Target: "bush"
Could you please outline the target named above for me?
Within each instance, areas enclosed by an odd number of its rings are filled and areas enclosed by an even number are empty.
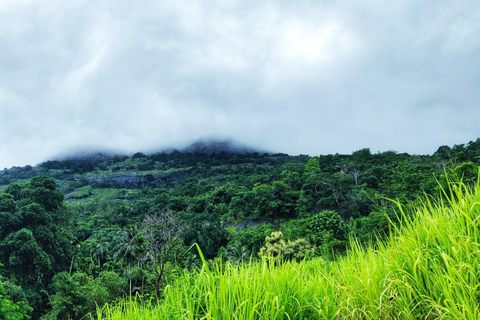
[[[298,261],[302,260],[312,254],[314,250],[308,242],[304,239],[298,239],[294,241],[288,240],[286,243],[283,239],[283,233],[279,231],[276,232],[272,232],[271,235],[265,238],[265,246],[260,249],[259,255],[262,257],[275,260],[277,261],[282,260],[292,260],[294,259]]]

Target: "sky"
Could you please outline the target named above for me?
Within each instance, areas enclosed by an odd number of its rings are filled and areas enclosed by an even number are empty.
[[[282,1],[224,0],[220,1],[110,0],[1,0],[0,5],[0,168],[37,164],[67,150],[78,147],[107,148],[126,152],[149,151],[180,145],[202,138],[232,139],[246,145],[276,152],[316,155],[334,153],[349,153],[367,146],[373,152],[392,150],[417,154],[432,154],[439,146],[465,143],[480,137],[480,8],[476,0],[406,0]]]

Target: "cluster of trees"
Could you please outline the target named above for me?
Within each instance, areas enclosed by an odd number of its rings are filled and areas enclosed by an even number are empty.
[[[45,310],[49,304],[48,295],[51,291],[49,286],[54,276],[67,267],[71,257],[71,248],[69,236],[59,226],[56,212],[62,204],[63,196],[56,188],[56,182],[51,178],[38,175],[22,186],[13,182],[0,196],[0,263],[2,263],[1,272],[5,279],[22,289],[22,293],[14,295],[14,302],[18,303],[27,301],[29,306],[33,308],[35,317],[40,315],[39,311]]]
[[[29,316],[38,319],[80,319],[100,305],[134,294],[161,300],[162,289],[184,270],[193,270],[202,263],[194,244],[199,245],[205,257],[211,261],[220,259],[240,263],[267,256],[277,259],[301,259],[316,256],[332,259],[346,249],[350,235],[367,244],[388,235],[390,224],[398,219],[390,199],[397,199],[404,203],[415,200],[419,195],[438,193],[448,177],[472,183],[477,179],[480,151],[480,139],[465,145],[442,146],[431,156],[401,154],[391,151],[374,154],[365,148],[348,155],[328,155],[316,157],[250,153],[244,154],[207,154],[173,152],[148,155],[138,153],[133,156],[86,160],[51,161],[30,169],[17,168],[2,171],[0,178],[10,183],[0,195],[0,315],[12,314],[12,320]],[[145,183],[132,185],[128,189],[89,178],[93,175],[109,180],[109,176],[122,173],[141,176],[152,175]],[[88,193],[74,201],[63,202],[64,195],[88,188]]]

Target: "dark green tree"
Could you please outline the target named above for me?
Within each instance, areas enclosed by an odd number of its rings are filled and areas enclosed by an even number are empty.
[[[71,257],[71,247],[69,239],[66,235],[57,225],[57,209],[62,205],[63,195],[57,191],[55,182],[51,177],[39,176],[31,179],[25,186],[14,185],[7,188],[12,194],[3,194],[0,198],[0,217],[2,224],[0,231],[0,261],[4,266],[2,273],[15,284],[21,286],[25,292],[30,305],[34,308],[33,317],[38,318],[46,310],[48,303],[48,285],[55,274],[60,271],[67,270],[69,261]]]
[[[325,210],[318,213],[310,218],[309,219],[308,227],[311,232],[311,239],[308,239],[317,247],[321,247],[324,254],[329,254],[330,250],[342,251],[345,249],[348,232],[348,227],[337,212],[329,210]]]

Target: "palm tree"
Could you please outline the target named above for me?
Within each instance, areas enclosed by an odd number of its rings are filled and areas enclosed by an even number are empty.
[[[92,246],[90,249],[90,254],[92,258],[92,260],[97,260],[98,264],[98,267],[101,268],[101,264],[102,260],[105,260],[109,251],[109,247],[108,242],[103,236],[100,240],[93,240],[92,242]]]
[[[246,246],[242,246],[240,242],[234,242],[232,243],[227,245],[226,250],[226,258],[230,261],[236,262],[243,263],[249,259],[250,257],[250,251]]]
[[[71,242],[71,244],[73,248],[73,250],[71,262],[69,270],[69,274],[71,275],[73,267],[75,257],[77,250],[81,247],[80,242],[77,238],[73,238]]]
[[[138,264],[140,261],[139,256],[141,252],[142,239],[138,235],[138,231],[136,226],[130,226],[127,230],[122,230],[116,239],[117,244],[114,248],[114,258],[116,262],[122,259],[126,262],[129,270],[131,270],[132,262],[137,261]]]

